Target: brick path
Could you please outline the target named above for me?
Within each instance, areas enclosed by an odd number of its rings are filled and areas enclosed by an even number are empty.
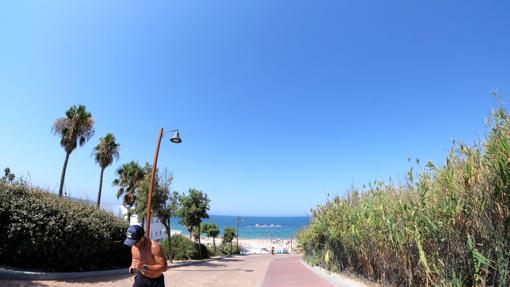
[[[292,255],[293,256],[276,256],[269,266],[264,279],[263,287],[334,287],[332,285],[309,269],[301,263],[301,257]]]
[[[272,259],[271,256],[265,255],[261,256],[253,255],[248,256],[238,256],[186,266],[170,269],[164,273],[166,287],[259,287],[262,282],[265,273]],[[0,287],[132,287],[134,278],[128,275],[119,276],[56,281],[30,280],[0,280]]]
[[[274,256],[262,255],[251,255],[249,256],[239,256],[170,269],[164,273],[165,277],[165,286],[170,287],[267,287],[333,287],[331,284],[304,265],[299,255],[278,255]],[[128,275],[117,276],[71,280],[51,281],[0,280],[0,287],[127,287],[132,286],[134,278]],[[344,286],[364,286],[364,285],[347,282]]]

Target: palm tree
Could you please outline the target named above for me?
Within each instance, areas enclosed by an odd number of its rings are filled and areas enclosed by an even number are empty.
[[[101,195],[103,179],[103,174],[106,167],[112,164],[114,158],[118,160],[119,156],[119,144],[115,142],[117,141],[112,133],[108,133],[105,137],[100,138],[100,141],[98,145],[94,147],[93,153],[95,157],[95,161],[100,165],[101,169],[99,187],[98,195],[97,200],[97,208],[101,207],[100,206]]]
[[[230,248],[229,255],[233,254],[232,253],[232,242],[235,237],[237,237],[236,231],[234,228],[230,227],[226,227],[224,228],[223,237],[223,243],[230,243]]]
[[[200,245],[200,235],[201,231],[200,227],[202,220],[210,217],[207,212],[210,208],[209,202],[210,202],[206,193],[191,187],[188,191],[188,195],[184,195],[184,194],[179,197],[180,203],[180,207],[177,214],[180,218],[180,224],[186,227],[190,233],[190,241],[192,238],[193,231],[197,226],[198,242]]]
[[[163,208],[159,208],[155,210],[156,213],[160,219],[164,226],[167,232],[168,241],[169,249],[169,259],[171,263],[173,259],[171,255],[172,253],[172,249],[171,226],[171,217],[174,216],[179,208],[179,200],[180,194],[176,191],[170,192],[169,187],[169,183],[165,184],[166,200]]]
[[[78,145],[82,146],[94,135],[94,127],[93,129],[94,122],[91,113],[87,112],[85,105],[78,105],[80,106],[72,105],[66,112],[66,117],[60,118],[55,121],[52,128],[54,134],[61,135],[60,145],[65,149],[66,155],[62,172],[59,190],[59,196],[62,197],[66,170],[69,157],[71,153]]]
[[[220,232],[217,224],[207,222],[202,224],[202,229],[204,233],[205,233],[207,237],[212,237],[213,239],[214,253],[216,253],[216,250],[215,239],[219,234]]]
[[[201,235],[201,225],[202,219],[206,219],[210,216],[206,213],[210,208],[210,200],[207,195],[207,194],[199,190],[192,188],[188,190],[188,195],[183,195],[179,197],[180,207],[178,211],[178,215],[180,218],[180,223],[187,228],[190,233],[190,240],[192,240],[192,234],[195,233],[198,235],[198,242],[201,247],[200,233]],[[202,260],[202,252],[200,252],[200,257]],[[197,228],[195,232],[193,231]]]
[[[128,210],[128,223],[130,220],[131,208],[134,204],[136,200],[136,192],[140,185],[143,181],[145,177],[145,171],[136,161],[132,161],[123,165],[117,170],[117,174],[118,178],[113,181],[113,185],[120,187],[116,195],[118,198],[123,197],[123,204]]]

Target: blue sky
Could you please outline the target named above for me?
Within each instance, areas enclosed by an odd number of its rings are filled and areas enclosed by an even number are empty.
[[[118,204],[111,182],[116,168],[127,161],[152,162],[159,128],[180,129],[183,143],[179,145],[164,142],[161,147],[158,166],[173,173],[175,189],[182,192],[192,187],[205,191],[211,199],[211,213],[233,215],[303,215],[330,195],[343,194],[353,185],[360,186],[373,180],[402,179],[409,166],[408,157],[442,163],[454,137],[472,144],[486,135],[484,121],[495,104],[489,92],[496,89],[505,101],[510,93],[510,4],[506,1],[274,1],[88,1],[1,1],[0,6],[0,111],[2,138],[0,145],[0,167],[9,166],[16,174],[25,176],[35,184],[57,191],[65,152],[59,145],[59,138],[51,134],[51,125],[72,104],[84,104],[94,117],[96,132],[91,141],[71,154],[65,184],[71,195],[96,200],[100,169],[89,155],[99,138],[112,131],[121,145],[120,160],[106,170],[102,201],[107,207]]]

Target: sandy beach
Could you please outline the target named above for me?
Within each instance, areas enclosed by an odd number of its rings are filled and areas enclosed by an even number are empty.
[[[297,243],[295,239],[291,241],[290,239],[239,239],[239,244],[243,249],[252,251],[248,253],[259,254],[269,253],[269,252],[273,246],[276,253],[280,254],[287,253],[292,253],[292,249],[295,248]],[[212,238],[201,238],[201,243],[208,245],[212,245]],[[216,238],[216,244],[220,244],[222,240],[221,238]],[[234,239],[233,244],[237,243],[237,239]]]

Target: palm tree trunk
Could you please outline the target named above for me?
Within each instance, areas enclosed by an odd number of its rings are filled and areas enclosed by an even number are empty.
[[[216,256],[216,248],[215,241],[215,237],[213,237],[213,240],[214,252]]]
[[[102,188],[103,178],[104,169],[106,168],[102,167],[101,169],[100,178],[99,188],[97,200],[97,208],[100,208],[100,204]]]
[[[167,231],[169,248],[169,258],[171,264],[173,261],[172,250],[172,246],[171,229],[171,220],[169,216],[168,221],[168,227]]]
[[[63,195],[64,180],[67,166],[69,157],[70,156],[70,152],[66,152],[66,156],[65,159],[61,176],[61,178],[59,190],[59,197],[62,197]]]
[[[203,259],[202,254],[201,236],[201,227],[199,223],[198,228],[198,239],[200,254],[200,259]]]
[[[201,241],[201,233],[200,235],[201,229],[200,231],[201,227],[200,225],[196,226],[198,227],[198,242],[200,245]]]
[[[162,222],[167,232],[168,248],[169,252],[168,256],[168,260],[169,260],[171,264],[173,260],[172,252],[172,248],[171,231],[171,222],[169,217],[167,223],[163,223],[166,221],[162,220]]]

